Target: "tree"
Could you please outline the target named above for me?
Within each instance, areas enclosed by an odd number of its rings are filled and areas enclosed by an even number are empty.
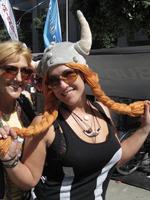
[[[83,12],[90,25],[92,33],[93,39],[93,48],[101,48],[108,47],[106,48],[117,46],[118,38],[125,35],[128,42],[135,37],[135,33],[140,32],[144,33],[150,39],[150,0],[74,0],[72,6],[72,11],[75,13],[79,8]]]

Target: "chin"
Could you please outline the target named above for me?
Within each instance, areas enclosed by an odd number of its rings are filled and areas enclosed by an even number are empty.
[[[20,87],[19,89],[15,91],[13,90],[7,90],[7,92],[11,98],[15,99],[19,98],[20,94],[21,94],[22,90]]]
[[[64,103],[69,106],[73,106],[78,104],[78,102],[75,98],[73,99],[69,99],[66,103],[66,100]]]
[[[10,96],[10,97],[14,99],[20,98],[19,97],[21,93],[19,92],[15,92],[8,95]]]

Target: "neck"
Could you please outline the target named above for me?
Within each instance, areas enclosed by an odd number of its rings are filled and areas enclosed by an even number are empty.
[[[77,106],[73,106],[63,105],[64,108],[70,112],[84,113],[88,112],[87,111],[88,109],[89,111],[88,106],[86,102],[84,104],[80,105],[78,104]]]
[[[88,121],[91,117],[92,114],[90,105],[88,100],[87,100],[83,103],[85,104],[80,105],[76,105],[78,106],[72,108],[72,109],[69,107],[65,105],[62,106],[63,109],[61,110],[64,114],[64,112],[68,113],[68,115],[72,114],[73,113],[79,116],[85,120]]]
[[[89,109],[89,107],[87,103],[88,100],[87,100],[86,96],[82,96],[81,98],[83,99],[77,102],[77,103],[73,105],[69,105],[63,104],[64,108],[65,108],[69,111],[72,112],[73,111],[81,113],[79,112],[84,113],[86,113]]]

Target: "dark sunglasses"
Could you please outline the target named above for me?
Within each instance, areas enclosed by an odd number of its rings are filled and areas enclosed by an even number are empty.
[[[9,65],[4,66],[0,67],[0,72],[2,72],[3,77],[7,79],[14,79],[17,75],[19,72],[20,71],[22,79],[24,80],[28,80],[30,79],[33,72],[33,70],[28,67],[25,67],[19,68],[15,66]]]
[[[60,86],[60,82],[61,80],[68,84],[71,84],[77,79],[78,75],[78,71],[69,70],[65,70],[61,75],[57,76],[52,75],[48,77],[48,81],[47,79],[46,83],[49,87],[54,89],[55,88],[59,86]]]

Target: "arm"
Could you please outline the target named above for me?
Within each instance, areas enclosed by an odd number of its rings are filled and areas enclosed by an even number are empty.
[[[45,137],[46,139],[46,134],[42,134],[33,138],[29,138],[25,140],[25,143],[23,151],[23,156],[21,160],[14,168],[5,168],[11,180],[22,189],[27,190],[35,186],[38,182],[42,174],[44,164],[45,160],[46,152],[46,142]]]
[[[140,128],[136,131],[128,138],[121,143],[122,151],[122,157],[118,164],[118,165],[122,165],[126,162],[130,160],[138,151],[142,146],[144,142],[149,134],[150,130],[150,102],[146,102],[148,103],[145,103],[145,110],[143,118],[143,121]]]
[[[27,190],[35,186],[38,182],[42,174],[46,155],[46,147],[49,146],[54,137],[54,134],[52,134],[52,130],[54,133],[54,129],[52,125],[46,133],[42,133],[37,136],[32,137],[25,139],[25,143],[23,151],[23,155],[21,160],[15,167],[11,168],[5,168],[9,176],[14,183],[24,190]],[[18,151],[16,147],[17,145],[15,141],[10,145],[9,151],[5,157],[1,157],[2,160],[6,160],[6,161],[18,153]],[[12,132],[12,133],[6,135],[10,135],[14,138],[16,138],[16,133]],[[33,121],[37,123],[39,123],[37,119]],[[4,135],[4,130],[3,133],[1,131],[1,136]]]

